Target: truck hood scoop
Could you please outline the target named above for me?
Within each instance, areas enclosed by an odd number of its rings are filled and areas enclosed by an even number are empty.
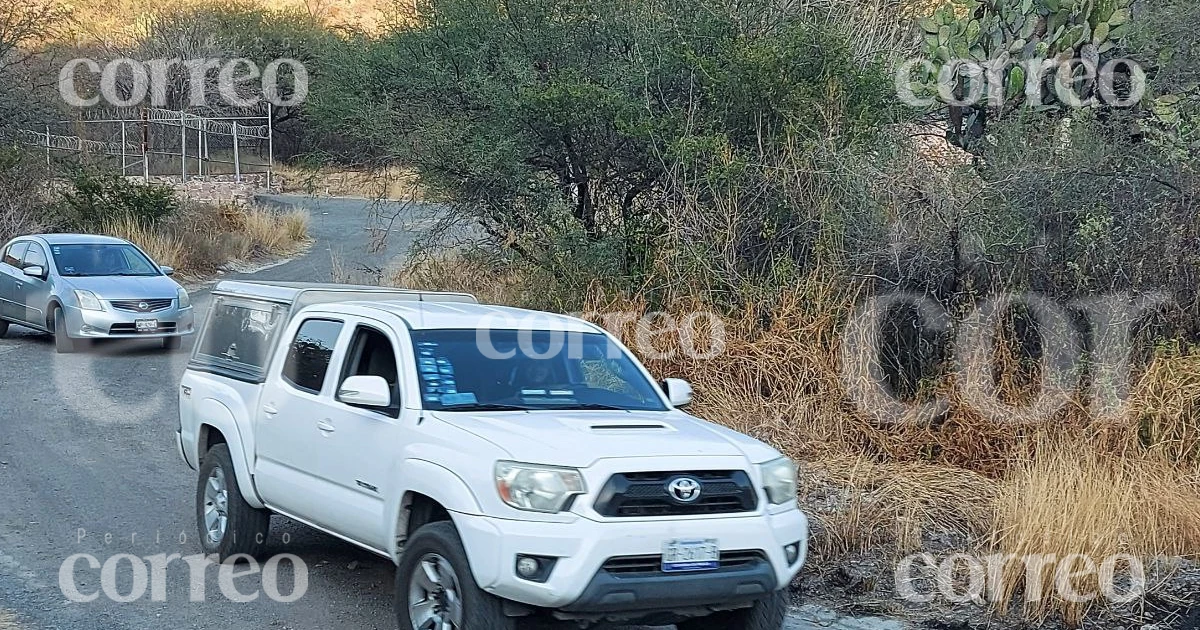
[[[743,455],[736,438],[725,431],[707,423],[676,412],[583,412],[572,414],[559,411],[536,411],[532,412],[483,412],[479,413],[433,412],[435,418],[483,438],[510,453],[513,458],[521,461],[583,467],[600,458],[611,457],[698,456],[728,456]]]
[[[593,431],[601,432],[616,431],[667,431],[672,430],[667,425],[660,423],[643,423],[626,422],[622,423],[612,423],[592,424],[589,428]]]

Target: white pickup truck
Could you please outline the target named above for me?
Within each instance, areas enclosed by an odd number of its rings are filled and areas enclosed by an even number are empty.
[[[678,410],[691,400],[691,388],[681,380],[656,381],[620,342],[593,324],[572,317],[478,304],[468,295],[327,285],[222,282],[213,292],[213,302],[181,385],[179,448],[183,460],[199,474],[195,508],[204,551],[222,556],[264,553],[271,513],[287,516],[396,562],[396,613],[402,630],[509,630],[525,626],[524,617],[570,620],[580,628],[601,622],[671,624],[686,630],[779,630],[785,621],[788,586],[807,557],[808,522],[796,503],[795,466],[773,447]]]

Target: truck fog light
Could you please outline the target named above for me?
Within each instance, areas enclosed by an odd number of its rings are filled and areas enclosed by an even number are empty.
[[[788,565],[794,564],[798,559],[800,547],[800,543],[796,542],[788,545],[784,547],[786,558]]]
[[[548,580],[550,574],[556,563],[556,558],[525,555],[517,555],[516,560],[515,569],[517,574],[522,578],[533,582],[544,583]]]
[[[540,570],[541,566],[537,559],[526,556],[524,557],[518,557],[517,564],[517,571],[522,577],[529,578],[535,576]]]

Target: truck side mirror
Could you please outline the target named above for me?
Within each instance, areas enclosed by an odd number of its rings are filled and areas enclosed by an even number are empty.
[[[672,405],[676,407],[684,407],[692,402],[693,390],[689,383],[683,379],[667,378],[662,383],[662,387]]]
[[[337,393],[337,399],[341,402],[350,405],[369,407],[388,408],[391,404],[391,389],[384,377],[374,376],[352,376],[343,381]]]

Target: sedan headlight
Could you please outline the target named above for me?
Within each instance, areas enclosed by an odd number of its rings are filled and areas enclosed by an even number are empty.
[[[500,497],[507,505],[520,510],[547,513],[557,513],[564,510],[574,496],[585,492],[585,485],[581,473],[575,469],[523,464],[513,462],[501,461],[495,465],[495,480]]]
[[[178,289],[178,293],[177,297],[178,301],[178,309],[186,308],[191,306],[191,301],[188,292],[182,287]]]
[[[93,292],[85,290],[74,290],[74,294],[78,303],[80,308],[86,310],[101,311],[105,310],[103,304],[97,296]]]
[[[793,461],[785,457],[760,465],[764,487],[770,502],[775,505],[781,504],[791,501],[796,501],[797,495],[796,467]]]

